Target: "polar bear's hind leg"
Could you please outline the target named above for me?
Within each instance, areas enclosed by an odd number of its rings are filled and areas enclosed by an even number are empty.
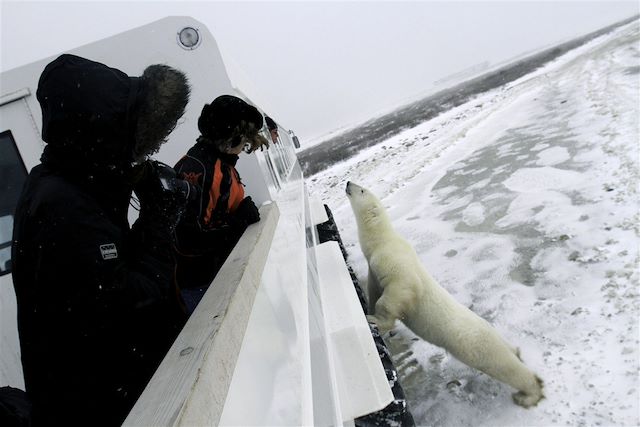
[[[485,372],[497,379],[511,386],[517,390],[512,396],[515,403],[526,408],[534,406],[544,397],[543,392],[543,382],[536,374],[530,371],[520,358],[511,357],[509,360],[504,360],[501,364],[500,368],[492,372]]]
[[[515,403],[526,408],[533,406],[543,398],[542,381],[522,362],[518,349],[510,345],[498,335],[496,331],[487,323],[483,321],[468,322],[467,331],[473,331],[471,335],[455,340],[448,341],[444,346],[452,355],[462,362],[481,371],[497,380],[509,385],[519,391],[512,396]],[[480,318],[473,315],[475,319],[480,320]]]

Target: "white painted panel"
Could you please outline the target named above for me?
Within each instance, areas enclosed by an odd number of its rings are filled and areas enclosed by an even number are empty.
[[[253,306],[219,425],[312,425],[312,406],[308,316],[307,305],[307,266],[306,262],[303,182],[299,172],[290,181],[284,184],[278,195],[278,204],[281,216]]]
[[[330,241],[317,246],[318,266],[321,280],[324,314],[331,339],[343,421],[348,421],[384,408],[394,399],[368,325],[337,242]]]
[[[309,197],[310,205],[310,209],[312,213],[313,222],[314,226],[328,221],[328,216],[324,207],[324,205],[321,200],[313,197]]]
[[[0,386],[8,385],[14,387],[24,390],[24,382],[20,354],[19,342],[17,332],[17,312],[15,295],[11,275],[5,275],[0,277]]]

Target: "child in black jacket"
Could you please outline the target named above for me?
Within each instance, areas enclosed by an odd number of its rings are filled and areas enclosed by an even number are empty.
[[[248,225],[260,221],[258,210],[250,196],[245,198],[243,185],[235,167],[239,154],[244,150],[250,152],[259,147],[268,145],[266,139],[259,133],[263,125],[263,116],[258,110],[241,99],[230,95],[222,95],[204,106],[197,124],[201,134],[196,143],[176,165],[175,169],[179,176],[200,188],[200,196],[195,203],[191,203],[176,230],[176,256],[177,260],[176,279],[189,313],[193,311]]]

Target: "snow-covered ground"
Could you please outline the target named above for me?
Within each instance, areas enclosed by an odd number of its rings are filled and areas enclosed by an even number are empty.
[[[458,362],[441,349],[419,340],[399,322],[387,338],[411,408],[418,425],[470,426],[519,425],[640,425],[639,342],[639,258],[640,24],[636,21],[565,55],[532,74],[483,95],[311,177],[310,192],[331,206],[359,280],[366,284],[367,266],[359,247],[354,219],[343,190],[349,179],[374,191],[387,207],[397,230],[412,242],[427,269],[455,298],[492,323],[508,341],[521,349],[524,361],[544,380],[546,399],[530,411],[512,404],[510,388]]]

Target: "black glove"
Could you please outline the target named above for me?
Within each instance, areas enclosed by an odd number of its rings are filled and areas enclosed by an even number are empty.
[[[259,221],[260,217],[258,209],[250,196],[243,199],[234,214],[236,218],[242,221],[247,225],[255,223]]]
[[[197,197],[197,189],[188,182],[178,178],[174,169],[163,163],[156,161],[148,161],[141,165],[142,171],[138,174],[142,176],[133,188],[140,202],[140,218],[160,225],[172,232],[185,209],[188,201],[193,200]]]

